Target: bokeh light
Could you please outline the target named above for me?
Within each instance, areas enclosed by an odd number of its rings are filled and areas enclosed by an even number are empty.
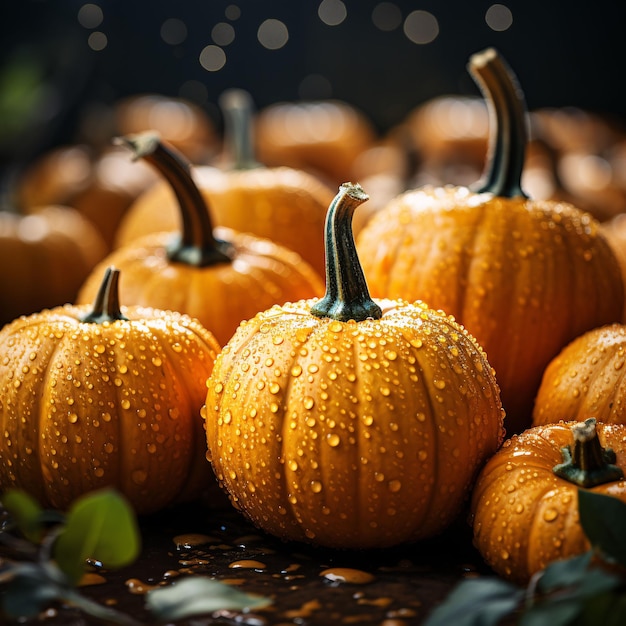
[[[430,43],[436,39],[439,34],[439,25],[437,19],[432,13],[422,10],[417,10],[410,13],[405,20],[404,25],[404,32],[407,38],[414,43],[422,45]]]

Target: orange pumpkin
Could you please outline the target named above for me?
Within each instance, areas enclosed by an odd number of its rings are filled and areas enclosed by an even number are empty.
[[[579,555],[591,548],[579,522],[577,490],[585,489],[618,498],[626,504],[626,482],[623,471],[626,466],[626,426],[596,423],[594,418],[581,422],[568,422],[534,427],[507,440],[481,471],[472,494],[471,511],[475,544],[487,563],[500,575],[519,584],[526,584],[532,576],[553,561]]]
[[[612,324],[589,331],[572,341],[550,363],[544,372],[542,380],[535,402],[533,414],[533,426],[553,423],[563,420],[576,420],[581,421],[592,415],[602,423],[626,424],[626,326],[619,324]]]
[[[238,90],[225,93],[222,101],[227,130],[225,158],[221,168],[206,165],[192,168],[192,175],[211,211],[215,224],[271,240],[297,253],[322,276],[324,271],[323,229],[326,210],[334,195],[330,188],[313,175],[290,167],[262,167],[254,160],[251,131],[251,102],[247,93]],[[125,246],[144,234],[178,228],[178,214],[176,198],[166,181],[148,190],[135,201],[121,221],[116,238],[116,247]]]
[[[206,382],[220,347],[211,333],[194,320],[181,314],[140,307],[120,307],[117,290],[119,271],[108,268],[93,306],[66,305],[15,320],[0,331],[0,430],[0,491],[15,487],[26,490],[46,506],[64,509],[81,494],[106,486],[114,486],[127,497],[138,513],[150,513],[179,501],[197,498],[212,484],[200,411],[206,395]]]
[[[496,451],[503,437],[503,414],[495,378],[483,351],[473,338],[451,318],[420,303],[371,299],[356,254],[349,222],[356,207],[368,198],[359,185],[344,184],[330,207],[326,224],[327,290],[323,299],[312,299],[270,308],[240,326],[219,357],[208,383],[205,413],[209,454],[217,477],[235,505],[260,528],[281,538],[344,548],[375,548],[425,538],[439,533],[457,517],[480,466]]]
[[[531,424],[532,404],[546,366],[567,343],[591,328],[621,319],[624,305],[624,289],[617,260],[594,218],[566,203],[529,200],[520,187],[526,137],[523,99],[511,72],[494,49],[473,56],[469,67],[491,100],[495,111],[493,141],[485,184],[475,191],[465,187],[428,187],[405,192],[376,214],[361,231],[356,242],[373,296],[425,300],[432,308],[441,308],[459,320],[479,341],[496,371],[507,416],[507,431],[519,432]]]
[[[120,298],[129,304],[174,310],[189,314],[211,330],[221,344],[226,343],[241,321],[274,304],[318,295],[324,291],[321,279],[299,255],[272,242],[224,228],[213,230],[207,205],[190,176],[189,165],[178,152],[165,145],[152,133],[124,139],[135,153],[157,168],[168,179],[178,199],[182,225],[181,232],[164,232],[149,234],[109,254],[86,280],[78,296],[79,304],[91,301],[99,286],[99,278],[105,266],[112,265],[124,272],[124,280],[120,287]]]
[[[271,167],[284,165],[307,171],[335,185],[351,177],[355,163],[362,153],[374,146],[377,139],[377,132],[371,120],[353,105],[336,100],[306,100],[295,102],[276,102],[259,111],[255,121],[255,136],[259,158],[264,163]]]
[[[81,285],[91,270],[106,255],[106,245],[92,224],[73,208],[61,206],[46,206],[35,209],[31,215],[22,215],[5,211],[0,212],[0,327],[21,315],[27,315],[51,307],[73,301]]]

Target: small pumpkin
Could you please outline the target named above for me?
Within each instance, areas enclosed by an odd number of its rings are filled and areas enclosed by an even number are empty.
[[[318,178],[304,171],[288,167],[264,167],[257,162],[254,155],[252,127],[252,102],[248,93],[241,90],[230,90],[222,95],[221,104],[225,119],[225,146],[220,167],[208,165],[192,167],[192,175],[202,195],[211,208],[211,214],[215,224],[271,240],[297,253],[322,276],[324,271],[323,229],[326,210],[334,195],[331,189]],[[176,229],[179,221],[176,199],[169,185],[164,181],[155,185],[137,198],[119,225],[115,246],[123,247],[146,233]]]
[[[593,417],[581,422],[564,422],[531,428],[507,440],[481,471],[472,494],[471,513],[475,544],[486,562],[501,576],[522,585],[527,583],[533,574],[543,569],[551,562],[581,554],[590,548],[581,526],[578,511],[578,489],[586,489],[617,498],[626,503],[626,482],[623,471],[626,466],[626,426],[598,423]]]
[[[503,414],[496,379],[482,349],[466,331],[443,312],[429,309],[425,304],[371,299],[356,252],[350,224],[354,209],[368,198],[360,185],[343,184],[329,209],[326,225],[327,285],[326,296],[273,307],[242,324],[219,356],[208,384],[205,413],[208,450],[216,475],[234,503],[255,525],[281,538],[343,548],[377,548],[425,538],[439,533],[458,515],[480,466],[496,451],[503,437]]]
[[[544,371],[541,384],[536,397],[533,413],[533,425],[541,425],[566,420],[575,420],[582,421],[592,414],[602,423],[626,424],[626,327],[622,324],[611,324],[591,330],[572,341],[552,360]]]
[[[295,102],[276,102],[260,110],[255,121],[255,137],[259,159],[270,167],[287,166],[310,172],[335,186],[354,175],[353,167],[362,153],[374,146],[378,139],[376,130],[371,120],[355,106],[337,99],[303,100]]]
[[[323,292],[322,279],[299,255],[270,241],[224,228],[213,230],[208,207],[190,175],[190,166],[180,153],[164,143],[154,134],[149,133],[122,139],[138,158],[142,158],[159,170],[170,183],[179,203],[181,225],[180,232],[164,232],[148,234],[112,252],[94,269],[81,288],[77,299],[79,303],[91,302],[99,287],[99,278],[105,266],[112,265],[124,272],[124,281],[120,287],[120,297],[125,303],[179,311],[196,318],[213,333],[221,344],[226,343],[241,321],[274,304],[317,295]]]
[[[106,486],[113,486],[126,496],[138,513],[150,513],[180,501],[197,498],[214,483],[205,457],[206,443],[200,411],[206,395],[206,382],[220,347],[211,333],[196,321],[182,314],[141,307],[121,307],[118,296],[119,270],[108,267],[93,305],[55,307],[14,321],[0,330],[0,432],[0,492],[15,487],[28,491],[44,505],[64,509],[81,494]]]
[[[82,284],[92,269],[107,253],[106,244],[93,225],[77,211],[68,206],[41,206],[28,215],[19,214],[8,210],[0,211],[0,327],[21,315],[27,315],[74,300]]]
[[[593,327],[621,320],[624,306],[624,288],[618,263],[595,218],[566,203],[530,200],[520,187],[526,145],[525,106],[516,80],[498,52],[490,48],[470,59],[470,70],[489,99],[494,112],[491,154],[484,182],[476,190],[465,187],[428,187],[415,189],[402,194],[377,213],[360,232],[356,243],[373,296],[422,300],[455,316],[478,340],[495,368],[507,417],[507,432],[519,432],[531,424],[532,404],[546,366],[567,343]]]

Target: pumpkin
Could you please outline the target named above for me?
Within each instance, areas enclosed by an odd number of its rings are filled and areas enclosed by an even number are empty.
[[[132,94],[115,102],[113,108],[113,134],[122,136],[138,134],[149,131],[158,133],[163,139],[182,153],[193,163],[207,163],[218,150],[220,142],[214,121],[204,109],[188,99],[171,97],[155,93]]]
[[[533,427],[507,440],[481,471],[472,494],[471,513],[475,545],[487,563],[502,577],[523,585],[536,573],[553,561],[578,555],[589,550],[590,546],[581,527],[578,512],[578,489],[586,489],[617,498],[626,503],[626,483],[623,472],[626,465],[626,426],[597,423],[593,417],[581,422],[567,422]]]
[[[149,133],[123,139],[138,158],[142,158],[159,170],[170,182],[178,199],[182,225],[179,232],[151,233],[110,253],[92,272],[80,290],[77,301],[81,303],[91,302],[99,286],[99,278],[105,266],[112,265],[124,272],[124,281],[120,287],[120,297],[125,303],[179,311],[196,318],[213,333],[221,344],[226,343],[241,321],[276,303],[318,295],[323,292],[323,284],[318,274],[295,253],[270,241],[224,228],[213,230],[208,207],[190,175],[188,162],[175,150],[159,140],[156,135]]]
[[[0,492],[15,487],[28,491],[45,506],[64,509],[77,497],[94,489],[111,485],[124,494],[139,514],[151,513],[173,503],[198,497],[213,483],[205,456],[206,444],[200,412],[206,393],[206,382],[220,347],[211,333],[196,321],[182,314],[141,307],[121,307],[118,296],[119,270],[108,268],[93,305],[57,307],[15,320],[0,331],[0,429]]]
[[[204,198],[210,205],[215,224],[271,240],[297,253],[322,276],[324,271],[323,229],[326,210],[334,194],[328,186],[312,174],[289,167],[262,167],[255,161],[253,150],[251,99],[247,93],[240,90],[231,90],[223,94],[221,101],[226,126],[225,151],[220,168],[208,165],[194,167],[192,171],[194,179]],[[178,214],[175,197],[167,183],[163,181],[143,193],[130,207],[119,226],[115,246],[120,248],[146,233],[176,229],[178,222]]]
[[[377,140],[377,132],[371,120],[355,106],[343,101],[335,100],[305,100],[294,102],[276,102],[260,110],[255,121],[255,137],[259,159],[270,167],[285,165],[310,172],[335,186],[354,175],[353,167],[361,154],[374,146]]]
[[[587,332],[572,341],[550,362],[544,373],[536,398],[533,413],[533,425],[542,425],[563,420],[576,420],[581,421],[592,415],[602,423],[626,424],[626,326],[619,324],[611,324]]]
[[[531,424],[532,404],[546,366],[567,343],[591,328],[621,320],[624,303],[624,289],[617,261],[595,218],[567,203],[532,200],[525,196],[520,184],[526,144],[525,106],[515,79],[502,57],[490,48],[470,59],[470,69],[490,100],[494,113],[491,151],[484,184],[474,190],[467,187],[425,187],[404,192],[376,214],[358,235],[357,245],[373,297],[413,299],[421,298],[434,308],[441,308],[458,319],[481,344],[496,372],[507,417],[507,432],[519,432]]]
[[[69,145],[58,147],[43,154],[24,169],[17,180],[15,203],[25,213],[30,213],[38,207],[53,204],[60,204],[70,206],[86,217],[96,228],[107,246],[107,251],[111,249],[116,231],[124,214],[135,199],[156,181],[154,171],[144,164],[129,168],[127,151],[118,146],[110,146],[98,152],[86,145]]]
[[[27,315],[49,307],[60,305],[74,300],[80,287],[92,269],[106,254],[106,244],[90,222],[75,210],[69,207],[51,205],[39,208],[29,215],[23,215],[7,211],[0,211],[0,327],[21,315]]]
[[[343,184],[329,208],[326,225],[327,285],[326,296],[272,307],[241,325],[219,356],[209,381],[204,412],[209,453],[216,476],[236,507],[260,528],[280,538],[342,548],[377,548],[425,538],[439,533],[457,517],[480,466],[496,451],[503,437],[503,415],[497,384],[484,352],[471,336],[451,318],[420,303],[370,299],[349,226],[353,211],[368,198],[360,185]]]

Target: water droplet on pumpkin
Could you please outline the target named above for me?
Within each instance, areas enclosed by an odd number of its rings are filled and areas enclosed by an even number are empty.
[[[557,519],[558,515],[558,511],[553,508],[549,508],[544,511],[543,516],[544,521],[548,522],[552,522]]]
[[[398,480],[391,480],[388,484],[388,486],[389,490],[393,493],[399,492],[402,486],[400,481]]]
[[[78,419],[78,415],[75,413],[70,413],[68,416],[68,421],[71,423],[77,423]]]
[[[135,484],[140,485],[144,483],[147,479],[148,475],[146,471],[141,469],[135,469],[131,474],[131,479]]]
[[[335,433],[329,433],[326,438],[328,444],[332,447],[337,447],[340,443],[340,437]]]

